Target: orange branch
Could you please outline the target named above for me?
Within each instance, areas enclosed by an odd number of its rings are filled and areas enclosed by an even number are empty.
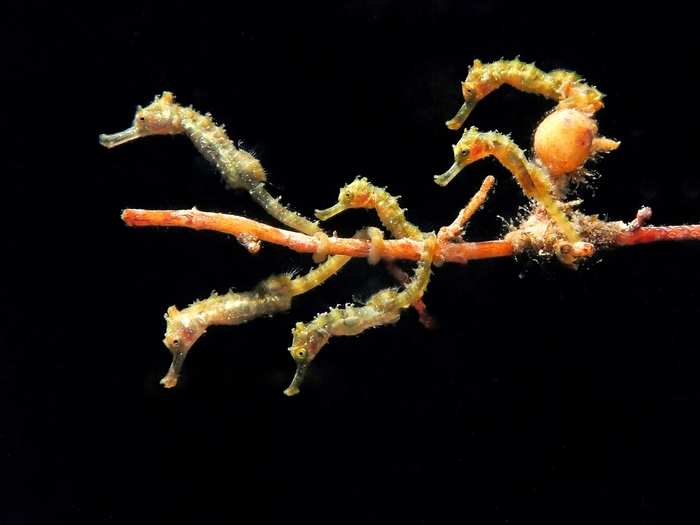
[[[615,241],[617,245],[624,246],[628,245],[643,244],[662,241],[671,241],[700,240],[700,225],[680,225],[676,226],[641,227],[635,230],[621,233],[617,236]]]
[[[157,210],[125,209],[122,214],[122,218],[127,225],[137,227],[154,226],[181,227],[199,230],[210,230],[237,236],[244,235],[270,243],[284,246],[301,253],[317,253],[321,241],[317,238],[267,225],[250,219],[234,215],[199,211],[195,209],[189,210]],[[507,239],[479,242],[441,243],[437,256],[446,262],[465,263],[470,260],[512,256],[514,252],[513,246]],[[615,239],[615,244],[621,246],[664,241],[700,240],[700,225],[685,225],[681,226],[645,227],[620,233]],[[354,257],[368,257],[371,243],[363,239],[329,237],[327,246],[322,247],[330,254],[346,255]],[[422,243],[408,239],[384,240],[382,254],[384,259],[400,259],[419,260]]]

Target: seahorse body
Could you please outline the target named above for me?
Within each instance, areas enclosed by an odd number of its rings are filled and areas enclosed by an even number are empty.
[[[251,292],[229,292],[223,295],[213,294],[209,298],[197,301],[181,311],[174,306],[170,307],[165,316],[167,327],[163,342],[173,355],[169,371],[161,381],[168,389],[176,385],[185,357],[193,345],[207,330],[210,326],[221,325],[239,325],[263,316],[270,316],[290,309],[293,298],[321,285],[341,269],[352,258],[345,256],[334,256],[303,275],[293,278],[288,274],[276,275],[269,277],[258,284]]]
[[[436,236],[432,235],[426,238],[421,258],[415,270],[413,279],[400,291],[393,289],[385,289],[371,296],[364,306],[349,305],[343,308],[334,308],[318,315],[308,324],[299,322],[292,331],[293,341],[289,350],[297,365],[297,369],[291,384],[284,392],[289,396],[297,394],[308,365],[333,336],[346,336],[357,335],[372,327],[393,323],[399,320],[401,311],[421,298],[429,282],[431,265],[437,246]]]
[[[262,316],[288,310],[291,306],[292,294],[292,279],[287,274],[270,277],[261,282],[251,292],[229,292],[223,295],[214,294],[209,298],[197,301],[183,310],[179,310],[174,306],[170,307],[165,316],[167,326],[163,342],[172,354],[172,362],[166,376],[160,381],[167,389],[176,386],[185,358],[192,346],[212,325],[239,325]]]
[[[597,88],[585,84],[577,73],[565,70],[555,70],[548,73],[531,64],[516,60],[500,60],[485,64],[478,60],[474,61],[462,86],[463,103],[458,112],[446,125],[451,129],[459,129],[479,101],[505,83],[521,91],[540,95],[559,102],[559,107],[576,108],[590,115],[603,107],[603,95]]]
[[[527,196],[541,204],[560,228],[569,242],[578,242],[580,238],[553,195],[555,189],[548,175],[541,167],[527,159],[521,149],[506,135],[496,132],[480,132],[475,126],[464,131],[462,138],[454,147],[455,164],[445,173],[434,178],[439,185],[445,186],[461,171],[463,167],[487,156],[493,156],[506,168],[511,172]]]
[[[235,189],[243,189],[273,217],[290,228],[311,235],[321,230],[317,224],[288,209],[269,194],[265,187],[266,175],[261,163],[250,153],[235,146],[226,133],[224,127],[215,124],[210,114],[202,114],[191,107],[186,107],[176,104],[174,94],[166,91],[160,96],[156,96],[153,102],[145,108],[138,107],[132,126],[126,130],[113,134],[100,134],[100,144],[110,148],[145,136],[186,134],[200,153],[209,161],[214,164],[228,186]]]
[[[390,194],[385,189],[376,186],[363,177],[358,177],[352,182],[341,188],[337,203],[328,209],[315,211],[316,217],[324,221],[348,209],[359,208],[375,209],[381,222],[395,239],[408,238],[420,240],[423,236],[419,228],[407,220],[403,210],[398,203],[398,199]]]

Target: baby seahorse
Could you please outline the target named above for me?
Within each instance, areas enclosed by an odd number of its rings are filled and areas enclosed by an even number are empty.
[[[385,189],[377,187],[363,177],[358,177],[352,182],[341,188],[337,203],[329,208],[322,210],[316,210],[315,214],[318,219],[324,221],[348,209],[361,208],[375,209],[381,222],[395,239],[408,238],[420,241],[423,237],[422,232],[405,218],[404,211],[399,205],[397,198],[388,193]]]
[[[445,124],[454,131],[462,126],[478,102],[502,85],[507,84],[521,91],[540,95],[559,102],[558,108],[574,108],[590,115],[603,107],[603,94],[597,89],[584,83],[579,75],[571,71],[563,70],[555,70],[548,73],[531,64],[516,60],[501,60],[483,65],[478,59],[474,61],[462,86],[462,93],[465,101],[455,116]]]
[[[186,107],[176,104],[174,94],[166,91],[160,96],[156,96],[153,102],[145,108],[138,107],[131,127],[118,133],[100,135],[100,142],[103,146],[111,148],[136,139],[152,135],[172,135],[183,134],[187,135],[202,155],[216,167],[229,187],[247,191],[255,201],[263,207],[267,213],[285,225],[295,230],[311,235],[321,231],[317,224],[290,210],[280,203],[279,199],[273,198],[265,188],[266,174],[260,162],[250,153],[236,147],[227,135],[223,127],[215,124],[209,113],[203,115],[190,107]]]
[[[434,177],[437,184],[445,186],[467,165],[485,157],[492,155],[506,168],[511,172],[527,197],[535,200],[543,206],[565,236],[568,242],[575,243],[580,241],[579,235],[572,225],[561,207],[560,203],[553,194],[555,190],[546,171],[526,158],[524,152],[506,135],[496,132],[480,132],[475,126],[465,130],[461,139],[453,148],[455,161],[448,171],[443,174]]]
[[[421,258],[415,270],[413,279],[400,291],[393,289],[386,289],[376,293],[362,306],[349,305],[344,308],[334,308],[327,312],[319,314],[309,323],[298,322],[292,331],[293,341],[289,350],[296,363],[296,372],[290,385],[284,392],[288,397],[297,394],[309,364],[333,336],[346,336],[357,335],[370,328],[398,321],[401,312],[422,297],[429,282],[432,262],[438,245],[435,234],[433,234],[425,237]]]
[[[218,325],[238,325],[265,315],[270,316],[276,313],[288,310],[291,306],[292,298],[302,294],[321,284],[341,269],[352,258],[345,256],[334,256],[302,276],[293,278],[288,274],[271,276],[258,284],[252,291],[239,293],[231,291],[223,295],[214,294],[210,297],[196,302],[181,311],[175,306],[170,306],[165,316],[167,327],[163,342],[172,354],[172,362],[168,371],[160,382],[167,388],[174,387],[177,383],[183,363],[191,347],[206,331],[209,326]]]
[[[423,240],[423,234],[418,227],[407,220],[404,214],[404,210],[398,205],[398,198],[391,195],[383,188],[379,188],[363,177],[358,177],[352,182],[341,188],[337,203],[329,208],[322,210],[315,210],[316,217],[322,221],[330,219],[348,209],[360,208],[375,209],[381,222],[395,239],[408,238],[415,240]],[[412,305],[419,315],[419,321],[427,328],[435,327],[435,321],[428,312],[425,303],[420,299]],[[373,251],[370,258],[370,264],[380,257],[380,253],[375,254],[378,243],[381,247],[382,237],[381,231],[374,228],[367,228],[368,233],[372,241]],[[399,267],[387,262],[387,268],[394,278],[402,284],[408,282],[409,278]]]

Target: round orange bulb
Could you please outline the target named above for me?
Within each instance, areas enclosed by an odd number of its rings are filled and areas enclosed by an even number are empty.
[[[575,109],[561,109],[553,112],[542,121],[535,132],[534,141],[534,148],[536,156],[548,170],[552,177],[557,177],[575,171],[582,166],[591,155],[593,148],[593,141],[597,133],[597,125],[594,119],[582,112]]]

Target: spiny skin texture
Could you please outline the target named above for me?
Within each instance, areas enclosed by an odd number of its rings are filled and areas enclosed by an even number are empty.
[[[324,221],[348,209],[357,208],[375,209],[381,222],[394,238],[401,238],[422,239],[422,233],[419,228],[408,221],[404,214],[404,210],[398,205],[398,198],[391,195],[383,188],[377,187],[363,177],[358,177],[352,182],[341,188],[338,199],[338,203],[325,210],[316,210],[315,214],[318,219]]]
[[[556,70],[547,73],[531,64],[516,60],[501,60],[486,64],[478,60],[474,61],[462,86],[462,93],[465,101],[455,116],[446,123],[447,127],[455,130],[461,127],[478,102],[486,96],[506,83],[521,91],[541,95],[547,98],[559,101],[559,107],[577,108],[586,113],[591,114],[603,107],[603,94],[595,88],[582,82],[581,77],[572,71]]]
[[[534,199],[543,206],[556,222],[568,241],[574,243],[580,240],[578,233],[574,230],[565,214],[562,210],[559,201],[553,196],[554,188],[547,174],[541,167],[527,159],[523,151],[507,136],[497,132],[480,132],[475,126],[464,131],[462,138],[453,148],[455,161],[452,167],[445,173],[435,177],[435,181],[442,186],[446,185],[466,166],[485,157],[492,155],[507,169],[511,172],[527,197]]]
[[[240,293],[230,292],[224,295],[214,294],[210,297],[196,302],[181,311],[175,306],[170,307],[165,316],[167,327],[163,342],[172,354],[172,362],[166,375],[160,382],[167,388],[173,388],[177,383],[183,363],[191,347],[206,331],[209,326],[218,325],[238,325],[265,315],[269,315],[290,309],[292,297],[290,275],[271,276],[263,281],[253,291]]]
[[[347,256],[338,255],[330,257],[324,262],[312,269],[304,275],[294,278],[290,284],[290,291],[293,296],[298,296],[322,284],[331,277],[342,269],[352,258]]]
[[[271,216],[290,228],[308,235],[312,235],[322,231],[318,225],[284,206],[281,202],[280,198],[273,198],[266,189],[262,183],[253,187],[249,192],[250,196]]]
[[[387,192],[385,188],[377,187],[363,177],[359,177],[339,190],[338,202],[329,208],[315,211],[315,215],[319,220],[324,221],[348,209],[358,208],[375,209],[382,224],[395,239],[408,238],[422,241],[423,235],[419,228],[406,219],[404,211],[398,203],[398,199]],[[418,313],[421,324],[430,329],[434,327],[435,323],[421,298],[412,305]],[[387,263],[387,268],[397,281],[403,284],[407,283],[409,278],[401,269],[394,265]],[[374,248],[369,255],[370,264],[375,264],[381,254]],[[367,228],[370,238],[374,241],[372,234],[375,229]],[[372,248],[376,246],[375,241]]]
[[[292,331],[293,341],[289,350],[297,365],[294,377],[290,385],[284,392],[288,397],[297,394],[308,365],[333,336],[346,336],[357,335],[370,328],[399,321],[401,310],[407,308],[421,298],[429,282],[432,262],[437,248],[437,241],[434,234],[425,238],[420,261],[416,268],[413,279],[400,292],[394,289],[386,289],[376,293],[361,307],[350,305],[343,308],[334,308],[327,312],[319,314],[309,323],[298,322]]]
[[[238,325],[263,316],[268,316],[290,309],[293,297],[300,295],[322,284],[340,270],[352,257],[339,255],[330,258],[324,263],[301,276],[294,278],[287,274],[272,276],[259,283],[252,291],[239,293],[231,291],[223,295],[212,294],[209,298],[197,301],[183,310],[179,310],[174,305],[169,308],[165,316],[167,327],[163,342],[172,354],[172,363],[166,375],[160,382],[167,388],[174,387],[177,383],[185,357],[194,344],[206,331],[210,326],[221,325]]]
[[[216,125],[209,114],[202,115],[191,107],[186,107],[176,104],[174,94],[166,91],[160,96],[156,96],[153,102],[145,108],[138,107],[132,126],[124,131],[109,135],[105,134],[100,135],[100,143],[106,147],[111,148],[136,139],[152,135],[167,135],[186,134],[201,154],[216,167],[229,187],[247,191],[255,201],[263,207],[267,213],[288,227],[310,235],[320,230],[317,224],[288,209],[268,193],[264,185],[266,174],[261,164],[254,156],[242,149],[236,147],[227,135],[223,126]]]

